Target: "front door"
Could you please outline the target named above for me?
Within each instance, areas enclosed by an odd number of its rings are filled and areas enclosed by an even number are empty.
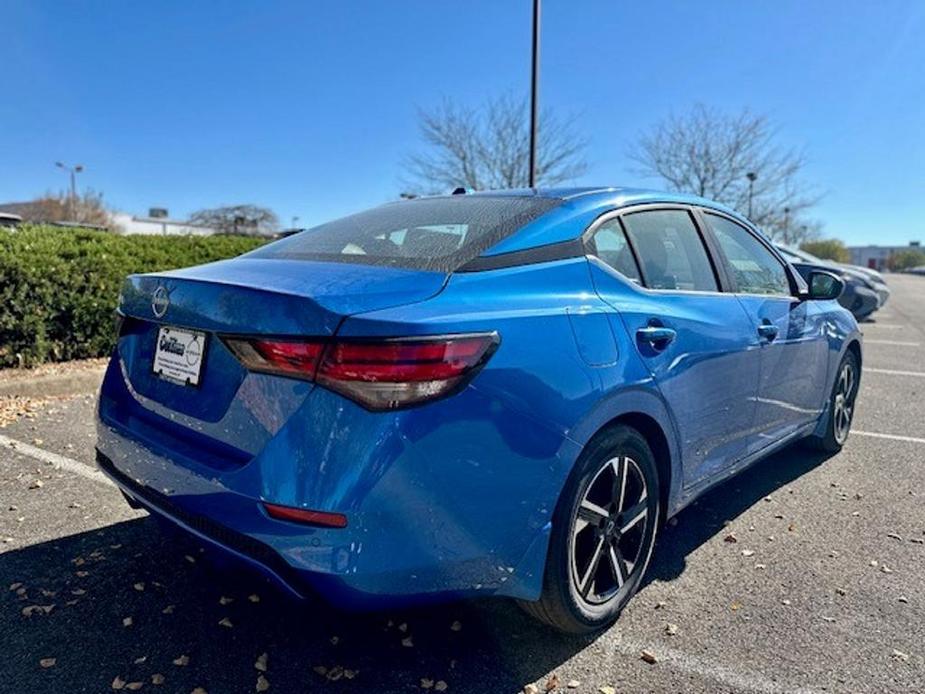
[[[813,302],[800,301],[795,297],[791,280],[785,266],[758,237],[741,225],[727,217],[706,211],[705,216],[730,269],[738,298],[748,314],[761,342],[761,365],[756,422],[761,434],[758,448],[777,441],[818,418],[826,398],[825,385],[828,356],[824,311]]]

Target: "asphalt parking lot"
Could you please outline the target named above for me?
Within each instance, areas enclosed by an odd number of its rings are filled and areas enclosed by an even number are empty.
[[[193,541],[164,534],[147,514],[130,510],[114,487],[102,481],[93,468],[93,394],[50,403],[33,418],[18,419],[0,432],[0,692],[206,691],[227,692],[376,691],[520,692],[528,684],[579,692],[622,692],[925,691],[925,277],[889,276],[894,297],[865,325],[865,362],[853,433],[844,451],[830,459],[793,447],[750,469],[685,510],[661,535],[645,585],[614,628],[595,639],[566,637],[546,630],[505,601],[471,602],[389,614],[349,615],[317,602],[295,605],[257,578],[221,570]],[[639,657],[643,648],[656,656],[653,664]]]

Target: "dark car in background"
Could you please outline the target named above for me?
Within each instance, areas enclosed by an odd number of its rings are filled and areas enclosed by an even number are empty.
[[[831,261],[818,258],[801,250],[780,244],[776,244],[777,248],[787,261],[806,279],[812,271],[825,270],[837,274],[843,281],[845,285],[844,291],[839,299],[839,303],[850,311],[858,321],[866,319],[883,305],[890,295],[890,291],[884,282],[878,282],[868,275],[852,268]]]

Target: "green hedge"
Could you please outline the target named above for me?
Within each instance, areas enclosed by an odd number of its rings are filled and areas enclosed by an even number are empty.
[[[234,256],[257,247],[265,240],[250,237],[230,236],[193,237],[183,236],[122,236],[107,232],[27,225],[14,229],[0,228],[0,366],[32,366],[44,362],[106,356],[113,346],[113,312],[124,277],[132,273],[157,271],[194,265]]]

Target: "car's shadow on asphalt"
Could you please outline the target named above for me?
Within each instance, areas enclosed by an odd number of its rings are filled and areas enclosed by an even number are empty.
[[[10,691],[109,692],[116,676],[126,683],[144,682],[144,691],[152,689],[152,674],[164,675],[161,691],[188,692],[199,686],[210,692],[253,692],[262,673],[276,692],[312,691],[329,687],[348,691],[381,692],[419,689],[422,680],[445,681],[453,692],[516,691],[559,667],[592,641],[586,638],[566,637],[535,624],[509,601],[491,600],[436,606],[387,614],[346,614],[317,600],[295,603],[252,575],[217,568],[193,540],[164,534],[155,521],[146,517],[0,554],[0,576],[4,577],[0,615],[0,682]],[[679,523],[662,534],[647,580],[671,580],[683,572],[687,554],[722,530],[725,523],[784,484],[822,463],[824,457],[789,448],[717,488],[679,516]],[[254,665],[263,652],[268,654],[265,674]],[[41,668],[39,660],[56,657],[54,667]]]
[[[793,445],[755,464],[709,491],[686,508],[663,530],[655,549],[644,583],[673,580],[683,573],[688,555],[717,534],[723,532],[729,523],[746,510],[784,486],[825,462],[832,454],[813,451],[799,445]]]
[[[315,599],[298,604],[249,572],[221,570],[192,539],[167,536],[153,519],[146,517],[0,554],[0,606],[0,691],[109,692],[116,676],[126,683],[144,682],[144,690],[188,693],[198,686],[209,692],[254,692],[259,674],[264,674],[274,692],[333,690],[375,692],[420,690],[422,679],[445,682],[453,692],[516,691],[560,665],[588,644],[587,639],[565,638],[541,628],[507,600],[467,602],[390,613],[358,614],[343,613]],[[259,672],[254,665],[263,652],[268,654],[266,673]],[[163,674],[164,684],[153,688],[151,676]],[[41,668],[40,659],[56,658],[54,667]],[[173,664],[186,655],[188,664]]]

